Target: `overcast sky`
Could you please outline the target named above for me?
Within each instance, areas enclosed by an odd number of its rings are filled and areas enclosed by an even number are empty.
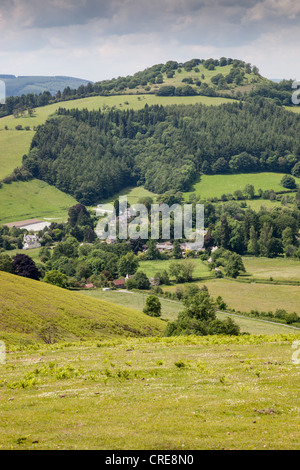
[[[218,58],[222,56],[241,59],[259,67],[261,73],[269,78],[300,79],[300,66],[298,46],[300,42],[300,0],[294,0],[194,0],[22,0],[0,0],[0,74],[31,75],[67,75],[94,81],[132,74],[149,66],[170,60],[185,61],[194,58]]]

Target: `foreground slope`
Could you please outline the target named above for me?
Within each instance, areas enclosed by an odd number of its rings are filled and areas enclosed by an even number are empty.
[[[7,343],[17,343],[21,340],[36,342],[46,342],[89,339],[123,336],[140,336],[161,335],[166,327],[164,322],[128,308],[115,305],[104,301],[100,301],[44,283],[1,272],[0,277],[0,338]]]
[[[300,367],[292,362],[293,353],[292,342],[300,339],[299,335],[278,335],[269,337],[245,335],[239,337],[132,338],[107,341],[100,347],[94,342],[22,348],[7,354],[7,364],[0,366],[1,379],[0,394],[1,432],[0,449],[37,450],[153,450],[154,459],[158,450],[177,450],[183,453],[188,450],[299,450],[299,411],[297,389]]]

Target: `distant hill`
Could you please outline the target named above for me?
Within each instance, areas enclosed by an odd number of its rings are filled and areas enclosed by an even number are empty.
[[[7,97],[12,96],[20,96],[30,94],[39,94],[47,91],[54,95],[59,91],[63,91],[67,86],[71,89],[78,89],[81,85],[86,86],[87,84],[93,82],[86,80],[77,78],[62,76],[27,76],[1,75],[0,73],[0,80],[4,81],[6,85],[6,93]]]
[[[40,281],[36,281],[2,272],[0,272],[1,289],[0,294],[0,339],[9,344],[16,344],[20,341],[37,342],[61,341],[94,340],[124,336],[132,336],[137,337],[162,335],[166,324],[162,320],[153,318],[135,310],[115,305],[108,302],[89,298],[79,293],[69,291]]]

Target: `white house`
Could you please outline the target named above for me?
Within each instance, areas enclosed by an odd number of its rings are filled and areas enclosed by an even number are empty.
[[[41,246],[39,237],[36,235],[24,235],[23,242],[23,249],[25,250],[37,248],[40,248]]]

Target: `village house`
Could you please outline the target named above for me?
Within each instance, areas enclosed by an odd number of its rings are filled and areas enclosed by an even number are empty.
[[[24,235],[23,242],[23,249],[25,250],[37,248],[40,248],[41,246],[39,237],[36,235]]]
[[[172,251],[173,249],[173,244],[170,242],[169,241],[162,243],[158,243],[156,244],[156,248],[157,248],[159,252],[163,253]]]

